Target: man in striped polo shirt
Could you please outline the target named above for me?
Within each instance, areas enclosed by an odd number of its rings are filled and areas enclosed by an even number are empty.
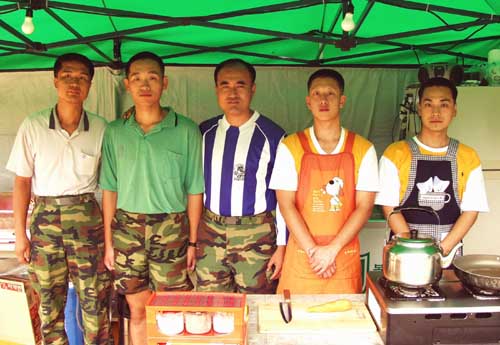
[[[205,121],[200,126],[203,137],[203,150],[205,187],[204,202],[205,208],[198,233],[197,270],[197,286],[199,291],[231,291],[253,293],[275,293],[276,279],[280,274],[286,239],[286,230],[283,221],[278,222],[278,233],[274,213],[276,202],[275,192],[268,188],[277,148],[285,133],[278,125],[258,112],[250,109],[250,104],[256,89],[255,80],[256,73],[254,67],[240,59],[231,59],[218,64],[214,73],[218,103],[224,114]]]

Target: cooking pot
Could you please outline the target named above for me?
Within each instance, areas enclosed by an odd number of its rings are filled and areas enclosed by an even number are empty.
[[[473,288],[480,289],[483,294],[490,295],[496,295],[500,294],[500,256],[494,255],[466,255],[464,256],[455,258],[453,262],[455,273],[463,284]]]
[[[410,287],[420,287],[430,285],[436,283],[441,277],[443,268],[447,268],[451,263],[457,251],[463,244],[459,242],[450,252],[447,256],[443,255],[438,242],[432,236],[421,234],[413,228],[410,232],[395,234],[383,249],[383,275],[389,281]],[[438,214],[433,210],[429,208],[419,207],[412,207],[410,208],[396,208],[387,218],[387,223],[394,213],[409,209],[419,211],[431,212],[437,219],[438,225],[440,221]]]

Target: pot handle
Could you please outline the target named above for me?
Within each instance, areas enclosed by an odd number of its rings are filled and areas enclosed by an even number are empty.
[[[391,230],[389,224],[389,220],[392,215],[397,213],[401,213],[401,211],[411,210],[414,211],[426,212],[431,214],[434,215],[437,220],[437,224],[439,227],[440,223],[440,218],[438,214],[435,210],[430,207],[424,206],[408,206],[406,207],[400,206],[394,208],[392,212],[387,216],[386,223],[386,233],[385,240],[386,238],[386,243],[390,241],[391,240],[390,236]]]

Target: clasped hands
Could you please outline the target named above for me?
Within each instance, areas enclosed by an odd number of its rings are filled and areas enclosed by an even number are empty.
[[[309,263],[311,267],[315,274],[324,279],[327,279],[333,276],[336,270],[335,261],[338,251],[337,251],[329,245],[316,245],[312,247],[307,249],[306,252],[309,259]]]

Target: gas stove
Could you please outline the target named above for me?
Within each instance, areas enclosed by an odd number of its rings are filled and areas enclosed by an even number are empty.
[[[500,299],[478,299],[465,289],[452,270],[444,270],[442,279],[435,287],[439,295],[438,297],[424,298],[411,296],[405,297],[392,296],[395,288],[384,279],[382,272],[369,272],[367,276],[367,282],[366,303],[384,341],[389,345],[470,344],[484,345],[489,344],[500,344]]]
[[[383,277],[378,278],[378,283],[383,289],[385,297],[389,298],[390,300],[401,301],[409,301],[413,300],[418,301],[426,300],[433,301],[442,301],[446,299],[444,294],[437,284],[420,287],[410,287],[397,284],[389,281]]]

